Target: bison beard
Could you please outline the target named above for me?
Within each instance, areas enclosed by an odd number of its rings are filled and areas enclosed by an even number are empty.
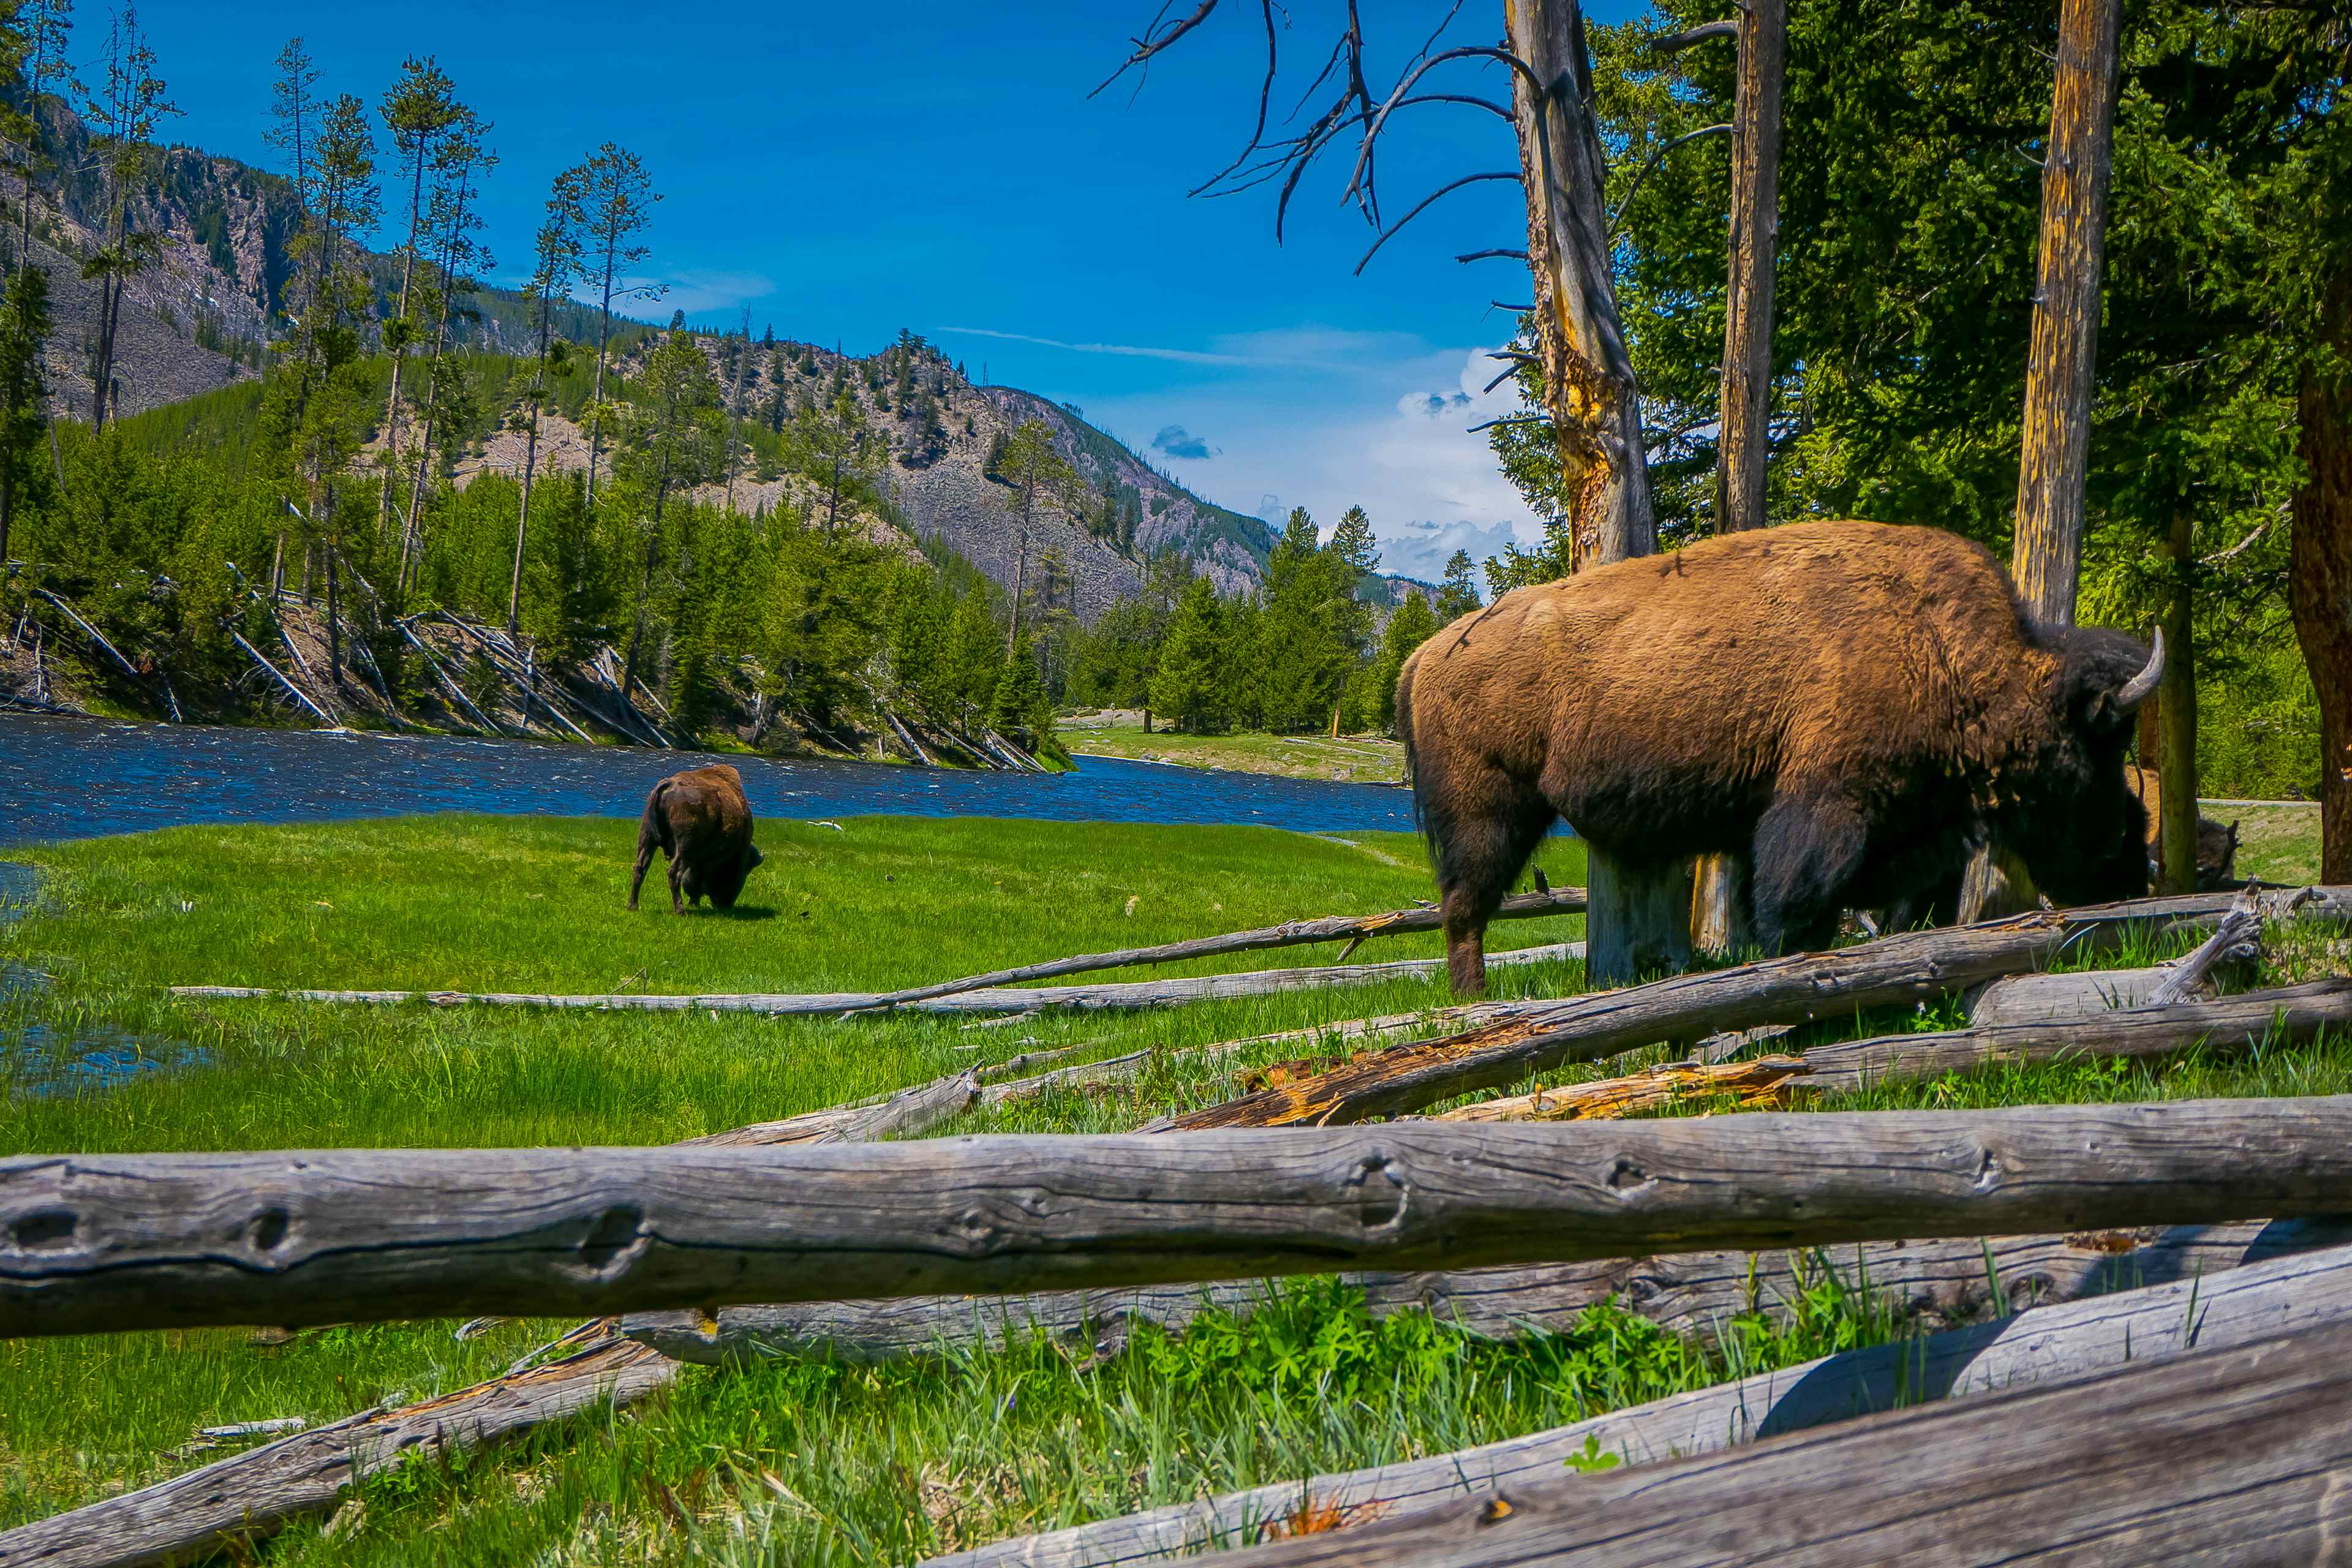
[[[675,774],[659,782],[646,798],[627,907],[637,909],[641,886],[657,847],[668,857],[673,910],[682,914],[686,903],[707,896],[716,908],[731,910],[750,872],[762,862],[761,854],[752,843],[753,822],[736,767],[722,763]]]
[[[1991,837],[2022,857],[2042,888],[2070,903],[2145,892],[2144,819],[2122,776],[2133,711],[2153,689],[2163,657],[2111,630],[2035,627],[1984,549],[1936,529],[1831,521],[1740,533],[1512,593],[1444,629],[1409,658],[1398,683],[1397,718],[1440,888],[1454,989],[1466,994],[1484,988],[1483,934],[1490,916],[1557,817],[1622,866],[1648,871],[1705,853],[1749,855],[1755,935],[1769,953],[1828,945],[1842,910],[1950,903],[1972,848]]]

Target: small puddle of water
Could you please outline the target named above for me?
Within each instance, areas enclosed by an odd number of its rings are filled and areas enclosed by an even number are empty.
[[[14,1026],[0,1020],[0,1082],[10,1092],[32,1098],[60,1098],[109,1089],[142,1074],[207,1065],[210,1054],[181,1043],[135,1035],[112,1025],[85,1022],[68,1034],[49,1024],[35,1022]],[[0,924],[12,922],[34,906],[38,895],[37,875],[30,865],[0,860]],[[0,960],[0,1012],[15,1012],[13,1005],[50,984],[48,974],[14,960]]]

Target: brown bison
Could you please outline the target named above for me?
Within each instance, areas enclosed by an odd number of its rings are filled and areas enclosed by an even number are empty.
[[[674,912],[683,913],[686,903],[707,897],[717,909],[732,909],[749,873],[763,861],[752,841],[753,821],[736,767],[719,763],[671,775],[656,784],[647,797],[641,824],[627,908],[636,910],[641,888],[656,847],[669,857],[668,877]]]
[[[2226,825],[2200,815],[2198,819],[2196,889],[2203,892],[2238,887],[2233,860],[2238,850],[2240,824],[2236,819]],[[2159,827],[2162,786],[2157,770],[2131,764],[2126,770],[2126,784],[2142,806],[2147,819],[2147,850],[2152,877],[2161,871],[2162,858]]]
[[[1987,551],[1937,529],[1823,521],[1732,535],[1512,593],[1437,633],[1402,668],[1397,717],[1439,886],[1453,986],[1464,994],[1484,987],[1483,933],[1492,912],[1556,817],[1633,872],[1706,853],[1748,854],[1755,933],[1768,952],[1827,946],[1843,909],[1894,906],[1956,889],[1969,854],[1990,836],[2019,854],[2051,897],[2071,902],[2134,896],[2147,886],[2142,812],[2122,779],[2134,710],[2154,690],[2163,657],[2111,630],[2036,627]]]

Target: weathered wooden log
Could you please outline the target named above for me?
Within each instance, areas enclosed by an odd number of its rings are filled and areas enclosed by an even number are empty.
[[[674,1383],[679,1364],[639,1343],[599,1334],[560,1358],[446,1396],[395,1409],[368,1411],[254,1448],[151,1486],[0,1533],[0,1568],[146,1568],[218,1550],[236,1539],[269,1536],[291,1519],[327,1510],[349,1489],[427,1444],[460,1450],[598,1406],[633,1403]]]
[[[92,647],[101,652],[138,687],[144,689],[147,684],[146,679],[98,628],[86,620],[67,600],[47,589],[28,584],[26,591],[47,603],[65,616]],[[172,718],[178,722],[182,718],[175,702],[172,706]]]
[[[1696,1253],[1528,1268],[1341,1275],[1376,1318],[1418,1310],[1465,1331],[1496,1339],[1570,1330],[1588,1309],[1610,1300],[1683,1337],[1707,1335],[1742,1313],[1784,1318],[1804,1293],[1832,1281],[1896,1318],[1935,1331],[2026,1309],[2212,1274],[2316,1247],[2352,1245],[2352,1221],[2303,1220],[1955,1240],[1907,1241],[1792,1251]],[[709,1363],[799,1353],[829,1353],[851,1362],[875,1362],[1004,1341],[1034,1331],[1100,1356],[1118,1353],[1139,1323],[1177,1333],[1206,1310],[1247,1316],[1276,1298],[1275,1283],[1262,1279],[1162,1287],[1037,1293],[1010,1297],[939,1296],[629,1314],[620,1331],[680,1360]]]
[[[1059,1009],[1091,1011],[1160,1006],[1419,978],[1444,972],[1442,958],[1362,964],[1283,969],[1151,981],[967,992],[902,1005],[906,1010],[946,1015],[998,1014]],[[880,1003],[878,994],[562,994],[394,991],[282,990],[266,987],[174,986],[174,995],[216,1000],[276,999],[343,1004],[520,1006],[622,1011],[758,1013],[772,1016],[826,1016],[870,1012]],[[1581,944],[1565,942],[1496,953],[1489,962],[1498,966],[1566,961],[1580,956]]]
[[[1615,1118],[1654,1110],[1682,1100],[1724,1094],[1744,1105],[1783,1103],[1798,1093],[1839,1093],[1990,1067],[2073,1059],[2148,1059],[2203,1047],[2219,1051],[2307,1040],[2326,1028],[2352,1025],[2352,979],[2336,978],[2209,1001],[2147,1006],[1965,1030],[1887,1036],[1817,1047],[1796,1055],[1709,1066],[1692,1063],[1667,1064],[1626,1077],[1576,1084],[1456,1108],[1434,1119],[1457,1122]]]
[[[649,1347],[618,1338],[614,1322],[601,1319],[580,1324],[556,1342],[565,1352],[455,1394],[394,1409],[365,1412],[152,1486],[0,1534],[0,1568],[137,1568],[215,1549],[233,1538],[269,1534],[291,1518],[325,1510],[356,1482],[396,1462],[422,1442],[460,1450],[600,1405],[628,1405],[671,1384],[679,1363]],[[912,1134],[962,1108],[983,1071],[957,1074],[863,1103],[730,1130],[689,1142],[728,1146],[846,1142]]]
[[[1442,1562],[1453,1568],[1492,1568],[1532,1563],[1605,1568],[1676,1568],[1694,1563],[1871,1568],[1895,1562],[1985,1565],[2216,1563],[2288,1565],[2341,1561],[2352,1482],[2352,1384],[2341,1375],[2352,1327],[2332,1316],[2326,1325],[2221,1349],[2123,1365],[2042,1385],[1865,1417],[1824,1432],[1778,1436],[1729,1455],[1502,1489],[1490,1498],[1370,1526],[1357,1536],[1307,1535],[1234,1553],[1231,1568],[1390,1568]]]
[[[1047,960],[886,994],[873,1005],[877,1007],[895,1007],[941,996],[1095,971],[1161,963],[1380,935],[1413,934],[1439,931],[1442,920],[1436,908],[1427,906],[1362,916],[1336,915],[1287,921],[1277,925],[1141,947]],[[1493,919],[1514,920],[1579,913],[1586,908],[1581,889],[1563,889],[1507,898]]]
[[[1448,1037],[1391,1046],[1307,1079],[1269,1089],[1175,1119],[1172,1125],[1186,1130],[1308,1123],[1325,1125],[1414,1110],[1434,1100],[1507,1084],[1532,1073],[1664,1041],[1693,1040],[1720,1030],[1790,1023],[1872,1007],[1927,1000],[1992,978],[2033,969],[2059,952],[2107,942],[2131,927],[2229,910],[2231,894],[2215,893],[2033,913],[1976,926],[1895,934],[1833,952],[1795,955],[1573,998]]]
[[[1446,1503],[1501,1491],[1508,1498],[1606,1456],[1629,1466],[1569,1482],[1573,1496],[1664,1478],[1656,1465],[1886,1411],[1902,1403],[1968,1394],[1965,1403],[1935,1410],[1999,1406],[1998,1391],[2027,1386],[2063,1390],[2113,1370],[2257,1343],[2285,1331],[2324,1331],[2352,1322],[2352,1250],[2337,1248],[2253,1265],[2209,1281],[2191,1279],[2087,1301],[2047,1307],[1926,1339],[1836,1354],[1791,1368],[1601,1415],[1545,1432],[1448,1454],[1199,1500],[933,1559],[925,1568],[1117,1568],[1202,1549],[1291,1535],[1307,1521],[1348,1531],[1327,1560],[1351,1563],[1458,1561],[1376,1556],[1384,1531],[1356,1528],[1385,1521],[1434,1522]],[[1971,1472],[1926,1461],[1905,1477],[1915,1496],[1939,1496]],[[2118,1445],[2135,1445],[2147,1435],[2137,1414],[2105,1410]],[[1706,1512],[1733,1500],[1728,1489],[1718,1499],[1679,1498],[1672,1512]],[[1675,1563],[1769,1561],[1695,1550]],[[1952,1561],[1948,1552],[1913,1558],[1895,1551],[1875,1561]],[[1995,1529],[1984,1539],[2005,1547],[2011,1537]],[[1844,1522],[1850,1517],[1832,1503],[1825,1517]],[[2135,1563],[2168,1558],[2098,1558]]]
[[[424,661],[429,672],[446,696],[490,736],[504,737],[504,730],[481,711],[446,672],[426,644],[415,635],[407,622],[395,619],[390,623]]]
[[[1588,942],[1592,944],[1587,970],[1595,984],[1625,985],[1645,973],[1677,973],[1689,965],[1692,951],[1693,867],[1686,860],[1660,867],[1638,867],[1622,863],[1596,846],[1588,846],[1587,881],[1591,904],[1587,920]]]
[[[1330,1271],[1562,1262],[1652,1253],[2305,1216],[2339,1209],[2352,1183],[2352,1097],[1868,1114],[1813,1113],[1586,1124],[1440,1124],[1165,1136],[1011,1136],[764,1149],[363,1151],[17,1156],[0,1165],[0,1337],[257,1322],[293,1325],[443,1315],[604,1313],[669,1307],[1160,1283]]]

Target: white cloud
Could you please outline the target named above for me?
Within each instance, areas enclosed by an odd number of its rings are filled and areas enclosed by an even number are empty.
[[[1168,425],[1220,432],[1216,463],[1184,470],[1210,499],[1278,523],[1291,505],[1305,505],[1327,531],[1349,504],[1365,507],[1383,548],[1383,569],[1433,580],[1454,548],[1465,548],[1481,563],[1511,539],[1532,542],[1541,529],[1500,470],[1486,434],[1466,427],[1519,410],[1516,389],[1507,382],[1489,393],[1484,389],[1500,365],[1482,348],[1400,352],[1389,344],[1384,361],[1361,365],[1363,378],[1254,376],[1242,383],[1089,401],[1092,416],[1139,447]]]
[[[1187,364],[1237,369],[1377,373],[1385,363],[1420,348],[1420,340],[1409,333],[1357,331],[1342,329],[1309,327],[1215,335],[1206,350],[1149,345],[1071,341],[996,329],[952,326],[940,329],[943,333],[1020,342],[1079,353],[1150,359]]]

